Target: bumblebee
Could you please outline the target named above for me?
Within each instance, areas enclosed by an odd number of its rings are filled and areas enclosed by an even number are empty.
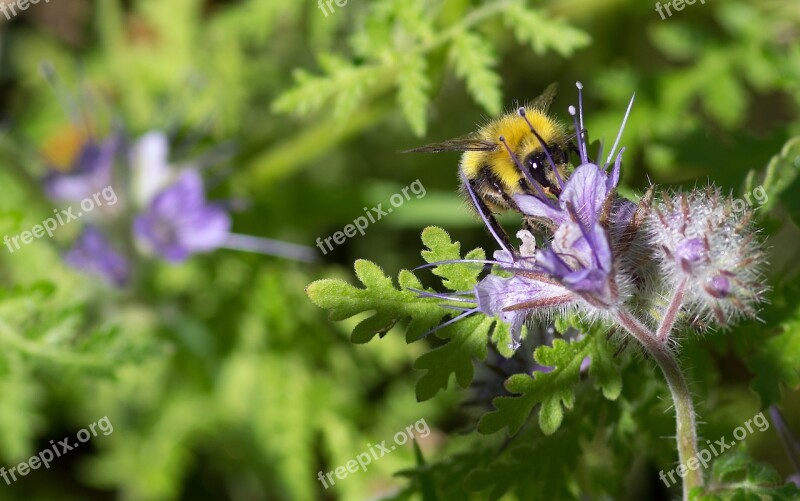
[[[529,104],[488,122],[477,131],[461,137],[408,150],[414,153],[463,152],[460,163],[461,191],[480,214],[486,215],[500,235],[506,236],[494,218],[493,213],[509,210],[521,213],[513,197],[519,194],[559,197],[565,173],[570,150],[574,149],[567,128],[549,115],[549,109],[557,93],[557,84],[551,84],[542,94]]]

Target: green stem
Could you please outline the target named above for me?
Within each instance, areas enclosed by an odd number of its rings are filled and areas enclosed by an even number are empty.
[[[691,393],[685,378],[672,351],[665,344],[661,343],[650,329],[644,325],[628,311],[618,310],[615,314],[616,320],[632,335],[640,342],[656,362],[662,371],[668,384],[674,404],[677,425],[676,436],[680,464],[686,471],[683,483],[683,500],[688,501],[691,489],[703,486],[703,479],[699,469],[690,469],[686,466],[690,458],[696,458],[698,454],[695,417]]]

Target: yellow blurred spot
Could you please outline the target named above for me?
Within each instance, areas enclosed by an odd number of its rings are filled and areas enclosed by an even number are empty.
[[[73,125],[68,125],[60,130],[47,140],[42,150],[42,155],[50,167],[60,171],[69,171],[74,163],[87,140],[87,136],[85,132]]]

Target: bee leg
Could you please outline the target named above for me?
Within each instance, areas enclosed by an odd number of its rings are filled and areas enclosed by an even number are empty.
[[[502,241],[506,248],[511,250],[512,253],[516,254],[515,247],[511,243],[507,234],[496,218],[494,214],[480,197],[475,197],[473,200],[475,203],[477,211],[486,217],[487,224],[489,224],[494,232]],[[478,190],[477,183],[473,180],[469,181],[470,187],[475,193]],[[505,195],[502,190],[498,190],[498,193]]]

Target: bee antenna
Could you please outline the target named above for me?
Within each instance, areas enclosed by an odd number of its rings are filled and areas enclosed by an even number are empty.
[[[514,161],[517,166],[524,175],[528,181],[536,190],[542,200],[545,201],[549,200],[540,184],[533,178],[531,174],[524,166],[513,152],[507,142],[505,136],[500,136],[498,139],[505,147],[508,153]]]
[[[531,121],[527,117],[525,107],[519,107],[518,112],[519,116],[523,118],[529,127],[530,130],[538,140],[547,158],[551,165],[560,188],[563,190],[564,184],[557,167],[553,159],[545,142],[532,125]]]
[[[569,114],[572,115],[575,127],[578,132],[576,135],[578,142],[578,147],[581,160],[582,164],[588,163],[588,156],[586,152],[586,148],[585,139],[584,135],[585,131],[579,127],[579,123],[576,114],[576,110],[574,106],[570,105],[568,109]]]

